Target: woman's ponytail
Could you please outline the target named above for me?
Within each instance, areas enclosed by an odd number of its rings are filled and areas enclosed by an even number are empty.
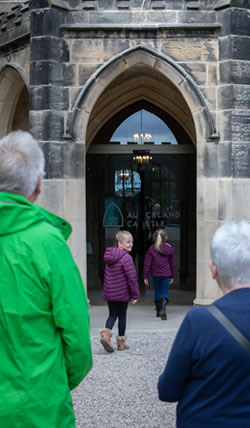
[[[160,232],[158,232],[157,235],[156,240],[154,244],[155,250],[158,251],[162,243],[162,238]]]
[[[155,250],[158,251],[161,245],[167,241],[167,235],[164,230],[159,228],[158,230],[157,228],[153,234],[153,241]]]

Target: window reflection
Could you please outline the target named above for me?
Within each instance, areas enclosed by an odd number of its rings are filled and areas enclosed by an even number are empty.
[[[174,135],[170,129],[160,118],[146,110],[142,109],[128,117],[127,119],[122,122],[111,137],[110,142],[120,142],[120,144],[127,144],[131,143],[142,144],[178,144],[178,143]]]
[[[127,169],[122,169],[120,170],[116,170],[115,173],[115,193],[117,196],[124,197],[132,197],[139,193],[141,189],[141,180],[140,176],[138,172]]]

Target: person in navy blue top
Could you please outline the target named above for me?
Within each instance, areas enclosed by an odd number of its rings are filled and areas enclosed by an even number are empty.
[[[216,319],[205,307],[196,307],[187,313],[174,341],[166,366],[158,381],[158,392],[160,400],[168,402],[178,402],[177,409],[177,428],[250,428],[250,355]],[[211,260],[209,264],[212,275],[224,295],[214,303],[245,337],[250,341],[250,224],[244,220],[227,222],[215,232],[211,245]]]

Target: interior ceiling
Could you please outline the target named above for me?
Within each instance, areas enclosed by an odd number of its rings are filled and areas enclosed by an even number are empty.
[[[175,119],[184,129],[194,144],[195,142],[195,131],[193,119],[189,109],[182,95],[176,86],[162,74],[158,71],[142,64],[137,64],[127,70],[116,78],[102,93],[92,111],[89,122],[87,132],[87,145],[89,146],[103,126],[117,113],[130,105],[142,100],[150,103],[163,110]]]

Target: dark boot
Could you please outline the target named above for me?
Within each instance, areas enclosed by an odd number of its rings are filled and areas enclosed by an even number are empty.
[[[167,319],[166,306],[168,302],[168,299],[163,297],[162,299],[161,297],[161,305],[160,316],[162,320],[166,320]]]
[[[161,303],[161,301],[157,301],[155,300],[154,304],[155,302],[156,317],[160,317]]]

